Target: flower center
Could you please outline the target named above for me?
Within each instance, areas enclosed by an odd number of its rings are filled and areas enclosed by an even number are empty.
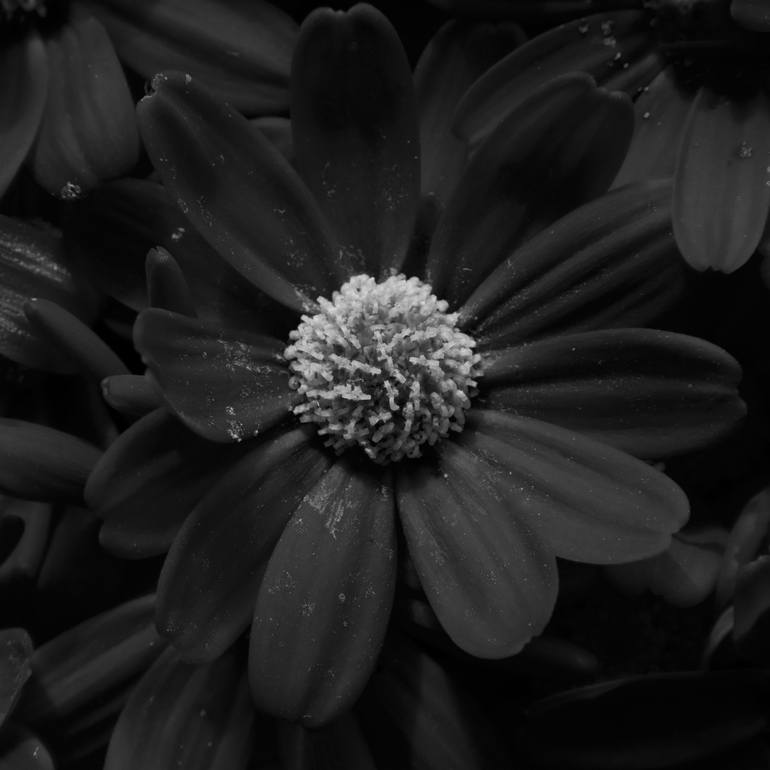
[[[423,445],[432,445],[453,431],[461,431],[481,372],[480,356],[474,352],[475,341],[456,328],[457,314],[447,313],[448,304],[431,293],[431,287],[417,279],[396,274],[379,283],[367,275],[353,276],[330,299],[318,298],[320,311],[312,316],[304,315],[284,353],[293,374],[289,383],[303,398],[293,409],[302,422],[315,422],[326,444],[339,453],[358,444],[373,461],[383,465],[407,457],[420,457]]]

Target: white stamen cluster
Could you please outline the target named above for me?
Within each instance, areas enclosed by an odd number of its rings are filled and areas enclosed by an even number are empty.
[[[432,295],[430,285],[398,274],[378,283],[368,275],[356,275],[343,285],[330,299],[318,298],[320,311],[312,317],[304,314],[284,353],[293,374],[289,384],[304,397],[293,409],[302,422],[315,422],[327,445],[339,452],[358,444],[373,461],[383,465],[407,457],[419,457],[424,444],[432,445],[452,431],[461,431],[481,373],[480,356],[474,353],[475,341],[455,327],[457,315],[447,313],[448,304]]]

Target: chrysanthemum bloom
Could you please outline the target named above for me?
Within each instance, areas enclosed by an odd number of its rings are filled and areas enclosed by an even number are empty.
[[[251,113],[270,113],[286,109],[288,68],[296,27],[290,17],[267,3],[219,3],[212,0],[155,0],[143,4],[119,0],[1,0],[0,11],[0,191],[2,195],[28,155],[37,181],[50,193],[66,199],[74,199],[99,182],[128,172],[138,160],[139,142],[131,94],[118,58],[139,74],[147,76],[165,67],[183,67],[193,72],[239,108]]]
[[[347,14],[317,11],[304,23],[292,67],[293,166],[230,107],[217,102],[187,74],[162,74],[140,107],[140,125],[151,159],[189,222],[224,261],[210,264],[213,284],[232,279],[266,294],[280,311],[270,316],[232,296],[215,320],[201,320],[174,259],[157,253],[150,259],[153,305],[138,317],[133,339],[166,403],[128,429],[107,452],[88,482],[87,498],[104,516],[103,542],[135,555],[161,552],[173,540],[159,583],[158,626],[188,660],[216,659],[251,623],[249,669],[253,698],[268,712],[318,726],[351,705],[367,681],[383,639],[394,591],[399,526],[431,606],[453,641],[475,656],[511,656],[547,623],[557,592],[555,556],[594,562],[619,562],[658,552],[687,518],[687,500],[671,480],[617,446],[648,457],[687,450],[727,430],[742,413],[735,361],[706,342],[662,332],[596,328],[649,317],[671,286],[666,265],[674,251],[665,184],[638,185],[596,200],[559,221],[558,216],[605,190],[623,158],[631,130],[630,102],[596,88],[586,76],[566,78],[540,91],[477,150],[445,202],[425,255],[419,246],[431,233],[425,225],[409,253],[420,196],[420,141],[411,72],[395,33],[379,11],[359,5]],[[287,315],[292,319],[282,338],[274,336]]]
[[[636,132],[626,161],[615,182],[616,186],[630,181],[673,176],[674,230],[679,248],[689,264],[700,271],[709,268],[731,273],[745,263],[760,243],[770,207],[770,103],[767,86],[770,45],[770,12],[766,3],[735,0],[639,0],[639,10],[624,10],[588,16],[541,34],[503,60],[468,93],[458,111],[457,130],[471,142],[478,141],[538,85],[562,73],[585,71],[609,88],[622,88],[635,98]],[[613,7],[628,8],[629,4],[620,0]]]

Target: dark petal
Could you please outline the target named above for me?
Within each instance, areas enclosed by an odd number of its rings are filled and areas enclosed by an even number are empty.
[[[657,554],[669,546],[671,533],[682,527],[689,515],[689,504],[682,490],[667,477],[647,464],[609,446],[556,426],[528,418],[479,409],[472,412],[466,428],[458,440],[480,465],[481,472],[497,490],[507,515],[523,519],[561,557],[588,563],[621,563]]]
[[[704,87],[695,99],[683,133],[674,180],[673,212],[674,230],[678,245],[686,261],[697,270],[712,268],[729,274],[742,266],[753,253],[761,239],[770,205],[770,100],[763,90],[744,102],[732,100]]]
[[[102,453],[96,447],[75,436],[41,425],[25,421],[2,418],[0,422],[0,490],[25,499],[77,502],[82,502],[84,486],[89,474]]]
[[[148,302],[151,307],[159,308],[190,317],[196,317],[195,308],[186,279],[179,265],[172,255],[161,247],[149,250],[145,265],[147,281]]]
[[[55,770],[55,765],[50,753],[38,737],[25,728],[11,723],[4,729],[0,745],[0,770]]]
[[[33,647],[32,642],[27,632],[20,628],[11,628],[0,631],[0,728],[12,711],[31,673],[30,659],[33,653]]]
[[[633,107],[625,95],[599,90],[589,76],[576,74],[554,80],[539,89],[513,111],[479,147],[471,158],[437,226],[429,254],[426,273],[437,295],[456,306],[466,299],[485,277],[507,257],[516,245],[570,210],[605,191],[620,167],[633,131]]]
[[[212,0],[155,0],[151,3],[137,3],[130,0],[86,0],[85,4],[105,25],[122,60],[148,80],[161,70],[179,70],[189,72],[205,86],[238,109],[249,114],[284,112],[288,106],[288,81],[291,53],[296,37],[296,25],[286,13],[271,4],[257,0],[228,0],[227,4]]]
[[[455,643],[470,654],[486,658],[501,658],[516,654],[529,639],[541,632],[551,615],[557,592],[557,576],[553,554],[524,520],[510,514],[507,503],[479,472],[479,460],[452,441],[444,441],[435,462],[424,460],[397,468],[397,504],[409,552],[427,597],[441,624]]]
[[[113,375],[128,375],[129,371],[114,351],[93,331],[77,317],[56,303],[45,299],[31,299],[25,306],[25,313],[31,326],[43,339],[47,338],[53,349],[57,349],[71,361],[78,370],[99,382],[106,377]]]
[[[734,599],[734,627],[733,634],[736,646],[742,656],[759,665],[766,666],[769,657],[768,644],[770,637],[770,556],[763,555],[738,570]]]
[[[614,13],[598,14],[565,24],[536,37],[507,56],[476,82],[459,104],[455,124],[455,131],[473,144],[478,143],[538,88],[552,79],[568,73],[583,72],[592,75],[601,86],[624,73],[624,69],[633,69],[653,45],[647,15],[640,11],[622,11]]]
[[[453,133],[452,126],[455,111],[460,98],[476,79],[501,58],[524,40],[524,32],[513,23],[495,25],[489,24],[464,24],[452,21],[445,24],[428,43],[416,66],[414,75],[420,122],[421,185],[423,194],[435,195],[440,201],[445,201],[454,189],[466,160],[466,144]]]
[[[199,504],[187,520],[176,538],[163,567],[158,588],[158,626],[187,659],[199,661],[215,659],[247,628],[252,617],[257,594],[268,559],[286,524],[307,493],[313,488],[328,466],[327,456],[310,445],[302,428],[269,438],[232,468]]]
[[[143,309],[148,303],[145,288],[145,257],[150,249],[159,246],[171,253],[178,262],[190,287],[198,315],[231,325],[263,330],[265,316],[275,316],[277,306],[225,262],[192,227],[161,185],[147,180],[126,179],[105,185],[87,199],[76,204],[73,218],[65,232],[65,242],[69,251],[77,255],[94,282],[106,293],[134,309]]]
[[[569,691],[535,703],[531,708],[517,736],[517,743],[540,768],[567,770],[590,767],[594,770],[618,770],[684,767],[706,767],[703,761],[746,741],[766,728],[768,680],[766,674],[755,671],[711,671],[657,674],[621,679]],[[727,763],[707,766],[731,767],[729,758]]]
[[[246,451],[238,446],[227,447],[204,440],[188,430],[164,409],[159,409],[138,421],[118,437],[95,466],[86,486],[85,495],[88,505],[105,520],[100,533],[100,542],[112,552],[128,558],[140,558],[165,552],[185,518],[230,463],[234,462]]]
[[[638,456],[652,458],[666,457],[705,447],[730,432],[747,411],[736,389],[742,373],[739,364],[720,348],[694,337],[647,329],[619,329],[554,337],[490,354],[482,382],[488,407],[543,420],[574,430]]]
[[[393,600],[396,570],[395,512],[392,488],[385,474],[374,474],[338,461],[311,490],[294,513],[273,552],[258,593],[250,640],[249,672],[252,694],[259,709],[315,728],[330,721],[354,705],[373,670],[383,640]]]
[[[33,171],[36,179],[49,193],[65,199],[76,198],[99,183],[119,176],[131,170],[139,158],[139,141],[133,101],[121,67],[108,36],[99,22],[90,17],[77,14],[54,35],[46,40],[49,74],[49,84],[46,106],[32,156]]]
[[[665,552],[649,558],[625,564],[610,566],[607,570],[612,583],[627,594],[637,596],[648,591],[663,598],[667,603],[679,607],[692,607],[704,601],[714,590],[721,564],[726,536],[725,530],[711,527],[697,531],[683,531],[674,535],[670,546]]]
[[[24,306],[32,297],[50,300],[85,318],[91,315],[90,293],[81,290],[62,252],[60,237],[53,229],[30,224],[0,215],[0,354],[27,366],[58,370],[71,370],[72,366],[65,356],[52,349],[48,340],[36,332],[24,312]]]
[[[669,178],[674,174],[681,133],[690,109],[692,98],[677,85],[675,73],[668,67],[662,71],[644,90],[635,101],[635,132],[626,158],[614,182],[613,187],[643,180]]]
[[[23,580],[34,581],[38,576],[41,566],[50,546],[51,523],[54,506],[48,503],[24,500],[13,497],[0,497],[0,585],[19,584]]]
[[[32,677],[19,705],[19,717],[34,725],[55,725],[73,714],[78,708],[94,703],[117,687],[126,684],[146,669],[162,651],[164,645],[153,625],[154,595],[148,595],[128,602],[81,623],[48,641],[37,649],[32,658]]]
[[[291,71],[291,111],[295,164],[337,234],[341,249],[346,253],[351,272],[381,276],[401,267],[412,231],[420,192],[420,154],[415,95],[409,62],[395,30],[381,13],[369,5],[359,4],[346,14],[322,8],[312,13],[302,25]]]
[[[238,442],[256,435],[289,416],[294,397],[289,385],[289,371],[280,357],[285,345],[272,337],[253,335],[243,332],[233,336],[216,325],[160,309],[147,309],[140,314],[134,327],[134,344],[170,407],[184,424],[207,440],[222,442]]]
[[[48,73],[45,46],[36,34],[29,34],[17,43],[0,47],[0,198],[2,196],[26,157],[36,135],[45,105]]]
[[[162,654],[134,688],[111,736],[104,766],[105,770],[166,770],[173,767],[188,770],[246,770],[253,767],[250,760],[258,734],[255,729],[256,716],[250,699],[242,662],[232,652],[205,666],[193,666],[181,661],[175,651],[169,649]]]
[[[266,138],[270,140],[287,160],[291,161],[293,157],[293,143],[291,122],[289,118],[270,116],[250,120],[250,125],[260,131]]]
[[[480,349],[499,350],[544,336],[614,326],[644,325],[671,306],[683,290],[683,270],[671,229],[671,190],[669,182],[638,183],[610,193],[564,217],[515,251],[475,291],[460,310],[459,323],[477,340]]]
[[[230,106],[214,100],[192,77],[178,73],[158,75],[153,81],[154,92],[138,104],[139,123],[148,152],[171,195],[202,236],[238,272],[277,301],[298,312],[309,308],[318,294],[329,296],[347,277],[328,225],[309,190],[279,151]]]
[[[770,32],[770,9],[767,4],[766,0],[733,0],[730,4],[730,12],[732,17],[735,22],[746,29],[752,30],[757,32],[766,33]]]
[[[140,417],[162,406],[163,402],[162,397],[156,385],[146,375],[132,375],[117,375],[106,378],[101,382],[103,399],[114,409],[128,416]]]

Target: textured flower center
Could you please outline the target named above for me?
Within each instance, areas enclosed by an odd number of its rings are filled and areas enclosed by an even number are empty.
[[[312,316],[303,316],[299,327],[289,335],[292,341],[283,353],[293,374],[289,383],[303,397],[293,410],[303,422],[315,422],[327,445],[339,452],[358,444],[372,460],[383,465],[407,457],[420,457],[423,445],[432,445],[453,431],[461,431],[481,373],[480,356],[474,353],[475,341],[456,327],[457,314],[447,313],[448,304],[432,295],[430,286],[413,277],[395,275],[379,283],[368,275],[356,275],[343,285],[330,299],[318,298],[320,311]]]

